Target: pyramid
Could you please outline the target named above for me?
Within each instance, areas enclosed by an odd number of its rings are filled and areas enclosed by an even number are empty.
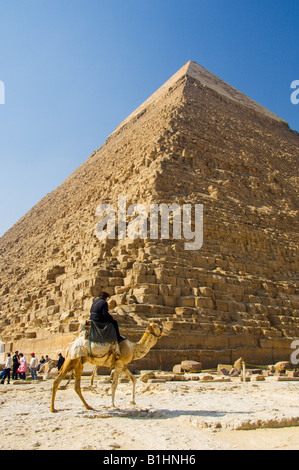
[[[172,332],[156,344],[146,357],[135,364],[137,368],[169,368],[185,359],[199,360],[206,367],[216,367],[218,363],[231,363],[241,355],[250,364],[267,364],[290,359],[292,339],[299,337],[298,254],[298,133],[291,130],[285,121],[191,60],[115,129],[106,142],[55,190],[46,196],[16,223],[0,240],[0,338],[6,345],[6,351],[18,351],[53,355],[63,351],[88,317],[91,303],[103,290],[111,294],[110,311],[119,322],[121,332],[135,341],[150,321],[160,321]],[[105,204],[117,211],[120,196],[125,198],[125,209],[139,203],[149,211],[151,204],[182,207],[187,204],[193,209],[197,206],[203,208],[202,243],[197,249],[186,249],[186,239],[174,236],[175,218],[170,217],[169,238],[145,236],[137,238],[119,236],[122,230],[116,214],[114,237],[100,239],[96,230],[99,222],[99,206]],[[192,218],[192,231],[196,228]]]

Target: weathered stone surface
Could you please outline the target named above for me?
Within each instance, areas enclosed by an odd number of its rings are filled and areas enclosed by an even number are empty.
[[[171,334],[160,341],[147,357],[135,367],[170,368],[187,358],[202,363],[204,368],[215,367],[221,363],[233,364],[241,355],[245,362],[255,365],[270,364],[289,359],[291,341],[299,336],[299,301],[296,277],[298,269],[298,133],[289,129],[287,123],[195,63],[189,62],[114,131],[101,148],[97,150],[53,192],[47,195],[11,228],[0,240],[0,322],[1,340],[6,343],[6,350],[55,355],[64,350],[88,317],[92,301],[104,290],[111,294],[111,304],[123,333],[137,340],[148,321],[157,320],[171,327]],[[148,209],[150,204],[204,204],[203,244],[200,250],[185,250],[185,239],[173,238],[170,227],[170,239],[135,238],[99,240],[95,235],[95,226],[100,221],[95,211],[99,204],[110,203],[116,211],[119,195],[126,196],[128,206],[142,202]]]
[[[214,376],[205,374],[206,375],[204,375],[200,377],[200,381],[205,382],[209,382],[214,380]]]
[[[141,381],[147,383],[151,378],[151,380],[156,378],[156,375],[154,371],[146,373],[143,373],[140,378]]]
[[[218,364],[217,367],[217,371],[218,375],[229,375],[230,372],[233,368],[233,366],[229,364]]]
[[[251,381],[264,381],[265,379],[265,377],[261,374],[255,374],[257,375],[252,375],[250,378]]]
[[[291,369],[294,367],[292,363],[288,361],[281,361],[274,364],[274,368],[276,372],[279,372]]]
[[[218,365],[217,371],[218,375],[222,375],[226,376],[230,375],[230,371],[226,368],[225,367],[221,367],[221,369]]]
[[[286,370],[286,375],[289,377],[299,377],[299,371],[296,371]]]
[[[190,372],[200,372],[202,369],[202,363],[196,361],[186,360],[181,362],[181,368],[183,371]]]
[[[234,362],[233,368],[239,373],[241,372],[243,366],[244,360],[241,356],[238,360]]]

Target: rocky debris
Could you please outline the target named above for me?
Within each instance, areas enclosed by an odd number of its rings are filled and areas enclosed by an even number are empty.
[[[189,360],[184,360],[179,364],[177,364],[173,366],[173,372],[177,374],[180,374],[186,372],[200,372],[202,369],[202,363],[197,361]]]
[[[212,375],[205,374],[201,376],[200,379],[203,382],[208,382],[213,381],[215,377]]]
[[[243,364],[245,363],[244,359],[241,357],[239,358],[234,362],[233,369],[239,373],[242,371]]]
[[[176,364],[178,365],[174,365],[173,368],[173,372],[177,374],[183,373],[183,370],[181,364]]]
[[[239,359],[235,361],[233,365],[222,364],[218,364],[217,368],[217,372],[219,376],[220,375],[235,377],[239,376],[241,374],[244,361],[242,357],[239,358]]]
[[[254,374],[253,376],[252,374],[251,380],[254,381],[263,381],[265,380],[265,376],[262,374]]]
[[[181,367],[182,371],[187,372],[200,372],[202,369],[202,363],[195,361],[189,360],[185,360],[181,362]]]
[[[149,379],[155,379],[156,377],[156,375],[154,371],[150,372],[146,372],[141,375],[140,380],[143,382],[147,383]]]
[[[230,371],[234,368],[233,367],[232,365],[218,364],[217,369],[217,370],[218,375],[229,375]]]
[[[292,370],[294,367],[292,363],[288,361],[280,361],[273,365],[275,372],[283,372],[287,370]]]
[[[140,378],[141,381],[145,383],[156,383],[170,381],[183,381],[188,379],[182,374],[178,374],[174,373],[175,374],[164,373],[155,371],[151,371],[149,372],[145,372],[141,373]]]
[[[286,375],[289,377],[299,377],[299,371],[286,370]]]

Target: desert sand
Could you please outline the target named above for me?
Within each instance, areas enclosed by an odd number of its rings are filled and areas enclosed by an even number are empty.
[[[136,406],[130,405],[131,384],[127,383],[120,383],[116,393],[116,408],[112,409],[110,405],[111,398],[109,378],[98,376],[91,388],[90,377],[82,377],[82,390],[85,398],[94,410],[86,410],[73,388],[73,381],[64,389],[59,388],[56,398],[57,413],[50,413],[52,379],[34,382],[26,381],[1,385],[0,396],[1,450],[35,449],[40,450],[212,450],[299,449],[299,408],[298,399],[299,381],[277,381],[275,377],[268,377],[262,382],[242,382],[239,377],[228,382],[191,380],[191,374],[188,381],[149,382],[145,383],[138,379],[136,390]]]

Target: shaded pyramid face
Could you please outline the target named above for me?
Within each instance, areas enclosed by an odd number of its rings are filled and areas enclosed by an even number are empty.
[[[189,62],[120,125],[101,148],[95,152],[59,187],[44,198],[0,239],[1,340],[11,343],[11,349],[34,348],[41,353],[59,352],[88,317],[91,302],[103,289],[112,295],[110,307],[126,335],[138,335],[150,319],[166,322],[173,332],[159,344],[141,366],[170,367],[182,358],[200,359],[208,367],[246,354],[260,364],[290,357],[290,339],[298,336],[298,285],[295,280],[298,266],[298,133],[290,130],[286,122],[250,99],[194,62]],[[183,205],[203,205],[203,243],[199,249],[186,250],[186,239],[175,237],[171,229],[169,238],[162,238],[160,219],[157,239],[152,237],[148,222],[146,236],[140,238],[120,237],[122,230],[118,204],[120,196],[125,197],[127,210],[133,204],[142,204],[149,214],[150,204],[176,206],[183,210]],[[107,204],[115,210],[115,238],[99,240],[95,229],[101,218],[97,209],[102,204]],[[136,219],[138,211],[130,215],[126,213],[127,226]],[[193,218],[192,230],[198,229]]]

